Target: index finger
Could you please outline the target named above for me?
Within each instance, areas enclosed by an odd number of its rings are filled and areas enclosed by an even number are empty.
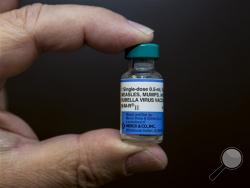
[[[0,23],[2,27],[0,29],[0,75],[4,76],[4,78],[15,75],[25,70],[37,56],[40,51],[64,51],[73,50],[79,48],[85,43],[98,50],[105,52],[118,52],[123,49],[138,43],[151,41],[153,37],[153,30],[134,22],[128,20],[122,16],[106,9],[91,6],[69,5],[49,5],[36,4],[24,7],[20,9],[5,13],[0,16]]]

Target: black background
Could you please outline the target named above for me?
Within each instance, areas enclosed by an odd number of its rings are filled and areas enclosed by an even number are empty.
[[[168,154],[169,164],[165,171],[138,175],[106,185],[107,188],[126,187],[176,187],[180,186],[205,187],[249,187],[250,162],[250,119],[250,58],[249,49],[250,25],[249,5],[243,0],[124,0],[80,0],[71,0],[41,1],[23,0],[22,5],[34,2],[51,3],[72,3],[98,5],[116,11],[133,20],[149,26],[155,30],[155,41],[161,45],[161,57],[156,69],[166,78],[166,128],[165,139],[162,145]],[[69,133],[79,133],[90,130],[108,127],[119,129],[119,83],[120,75],[127,70],[127,63],[123,58],[123,54],[111,55],[103,54],[84,46],[84,48],[75,52],[67,54],[63,53],[48,53],[41,56],[28,71],[17,77],[10,79],[7,85],[10,110],[25,119],[33,128],[41,139],[57,135]],[[226,147],[236,146],[243,152],[244,160],[242,167],[233,171],[226,171],[214,182],[209,181],[208,176],[220,163],[220,154]]]

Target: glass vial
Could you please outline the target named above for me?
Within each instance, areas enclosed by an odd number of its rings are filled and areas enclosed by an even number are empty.
[[[151,43],[144,43],[127,49],[125,53],[125,58],[130,60],[128,71],[122,75],[121,79],[120,98],[120,131],[122,140],[130,142],[157,143],[162,142],[163,136],[164,126],[163,89],[163,81],[162,77],[155,69],[155,62],[159,57],[159,45]]]

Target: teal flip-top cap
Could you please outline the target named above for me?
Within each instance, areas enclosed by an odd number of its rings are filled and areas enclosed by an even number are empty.
[[[125,57],[126,59],[143,58],[151,58],[155,59],[159,58],[159,45],[154,43],[141,43],[143,44],[139,44],[126,49],[125,52]]]

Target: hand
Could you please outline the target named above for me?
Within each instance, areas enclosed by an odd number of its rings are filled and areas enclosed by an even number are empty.
[[[121,142],[118,130],[106,129],[92,131],[79,135],[66,135],[60,136],[43,141],[39,141],[37,137],[30,127],[22,120],[18,117],[5,111],[5,105],[3,89],[5,81],[10,77],[19,74],[28,68],[32,62],[41,52],[52,51],[68,51],[77,49],[86,44],[98,50],[105,52],[119,52],[125,48],[138,43],[151,41],[153,37],[153,32],[151,29],[130,21],[118,14],[102,8],[88,6],[66,5],[56,5],[52,6],[39,4],[36,4],[13,10],[18,4],[17,0],[0,1],[0,83],[1,95],[0,106],[1,110],[0,115],[0,188],[40,188],[73,187],[97,187],[102,185],[119,177],[130,175],[138,172],[159,170],[164,169],[167,163],[166,155],[160,147],[156,145],[137,145]]]

